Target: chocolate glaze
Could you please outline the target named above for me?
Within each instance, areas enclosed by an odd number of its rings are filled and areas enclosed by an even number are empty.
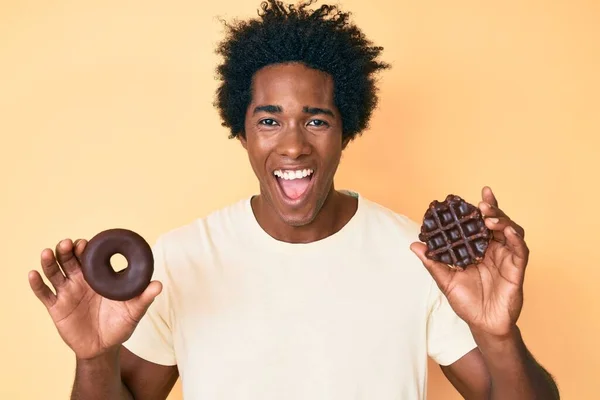
[[[151,247],[142,236],[130,230],[118,228],[114,228],[100,232],[90,240],[86,246],[81,258],[82,270],[85,279],[94,291],[104,297],[113,300],[123,301],[132,299],[142,293],[150,283],[154,269],[154,260]],[[120,254],[124,256],[128,264],[126,268],[118,272],[114,270],[110,262],[111,257],[116,254]]]
[[[463,269],[470,265],[477,264],[482,261],[492,236],[492,231],[487,228],[480,210],[475,206],[467,202],[457,195],[449,194],[443,202],[435,200],[431,202],[423,218],[419,239],[427,244],[428,249],[426,253],[427,258],[447,264],[451,267]]]

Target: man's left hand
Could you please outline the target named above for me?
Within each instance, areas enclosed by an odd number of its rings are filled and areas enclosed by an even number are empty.
[[[513,221],[498,207],[498,203],[490,187],[484,187],[482,191],[482,200],[479,204],[479,208],[483,214],[486,226],[493,231],[493,238],[490,242],[483,260],[479,264],[468,266],[464,271],[451,269],[448,265],[425,258],[426,244],[419,242],[411,243],[411,249],[419,258],[430,273],[453,309],[470,327],[472,331],[488,336],[500,338],[509,336],[514,330],[523,305],[523,286],[525,270],[528,262],[529,250],[524,240],[524,229]]]

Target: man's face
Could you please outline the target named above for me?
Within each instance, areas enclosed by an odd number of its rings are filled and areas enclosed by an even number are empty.
[[[333,188],[333,179],[339,163],[343,147],[341,117],[334,103],[334,86],[332,78],[323,72],[296,63],[268,66],[257,72],[254,77],[251,102],[246,112],[245,127],[245,138],[239,138],[248,152],[250,162],[259,181],[263,200],[270,204],[283,221],[294,226],[301,226],[311,223],[318,213]]]

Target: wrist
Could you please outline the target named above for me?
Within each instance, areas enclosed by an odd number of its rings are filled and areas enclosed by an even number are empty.
[[[472,327],[470,329],[474,339],[478,345],[486,348],[502,350],[508,346],[513,346],[521,341],[522,339],[520,330],[517,325],[512,325],[502,333],[490,333],[484,330]]]
[[[484,332],[473,330],[473,337],[488,367],[492,369],[508,367],[510,365],[514,366],[517,364],[524,366],[527,362],[527,351],[519,329],[515,324],[506,334],[500,335],[491,334]]]
[[[113,365],[118,364],[119,359],[120,355],[120,347],[116,346],[105,351],[97,355],[90,357],[81,357],[76,354],[76,360],[77,364],[84,366],[89,366],[91,367],[96,366],[100,366]]]

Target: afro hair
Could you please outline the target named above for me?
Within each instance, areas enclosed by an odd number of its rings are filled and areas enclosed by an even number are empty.
[[[389,64],[376,60],[384,48],[373,45],[357,26],[349,22],[350,13],[340,11],[336,5],[323,5],[314,11],[308,8],[315,0],[310,0],[297,6],[284,4],[280,1],[270,0],[261,3],[258,18],[225,24],[227,29],[225,39],[217,46],[216,53],[223,57],[223,61],[217,68],[217,77],[220,81],[215,102],[224,126],[230,130],[230,138],[245,136],[244,130],[245,114],[251,99],[252,80],[255,73],[267,65],[297,62],[329,74],[333,78],[335,103],[341,114],[343,128],[342,139],[350,141],[368,127],[369,119],[378,102],[374,75],[381,70],[389,68]]]

